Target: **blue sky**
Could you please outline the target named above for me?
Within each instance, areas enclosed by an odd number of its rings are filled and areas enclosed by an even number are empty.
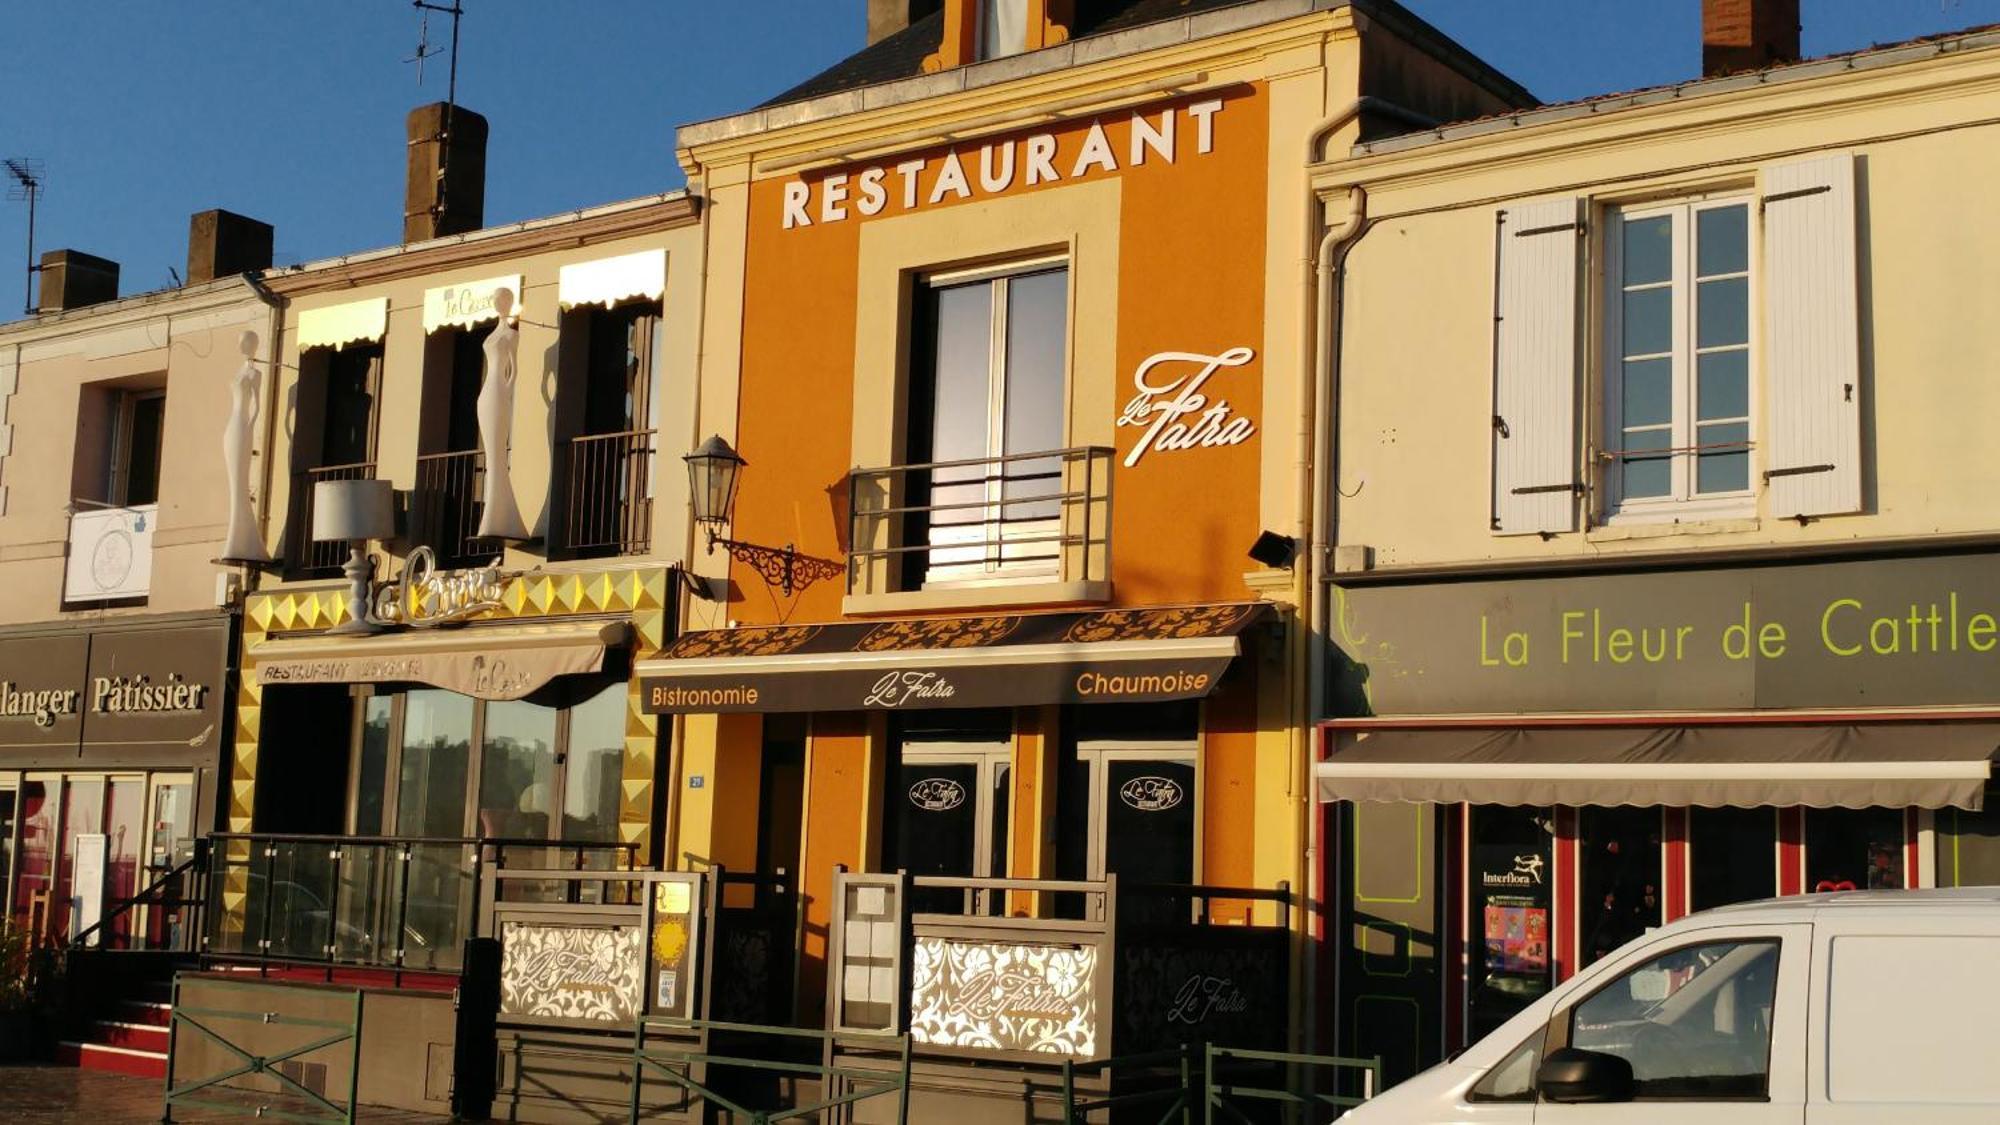
[[[120,261],[125,295],[170,285],[169,268],[184,269],[187,218],[217,205],[274,223],[278,260],[293,262],[393,244],[400,236],[404,113],[412,106],[444,97],[444,56],[428,61],[421,88],[410,64],[420,20],[407,0],[0,0],[0,155],[42,158],[49,185],[40,213],[37,248],[73,247]],[[671,145],[674,125],[746,109],[862,46],[865,0],[464,0],[459,95],[491,120],[486,222],[502,223],[682,186]],[[1699,70],[1699,0],[1404,0],[1405,5],[1551,102],[1686,78]],[[1804,0],[1805,52],[1818,55],[2000,20],[2000,0]],[[0,322],[15,317],[23,303],[25,206],[0,202]],[[448,21],[432,16],[431,41],[448,41]]]

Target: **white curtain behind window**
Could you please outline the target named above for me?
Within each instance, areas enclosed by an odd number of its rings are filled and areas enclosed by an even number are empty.
[[[979,52],[982,59],[998,58],[1019,53],[1025,49],[1028,0],[982,0],[982,21]]]

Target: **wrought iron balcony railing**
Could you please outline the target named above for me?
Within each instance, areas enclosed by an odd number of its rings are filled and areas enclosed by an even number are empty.
[[[478,537],[484,472],[482,454],[476,450],[463,451],[419,455],[416,459],[415,487],[410,500],[410,537],[413,544],[430,546],[442,566],[448,569],[485,564],[503,551],[499,541]]]
[[[1109,574],[1113,450],[1106,447],[1080,447],[983,458],[853,470],[849,477],[848,594],[874,594],[1034,580],[1075,582],[1104,581]]]
[[[295,578],[334,577],[348,558],[349,546],[339,542],[314,542],[312,525],[314,485],[320,481],[374,479],[376,466],[372,461],[310,468],[294,473],[288,507],[287,540],[285,559],[288,576]]]
[[[652,509],[651,480],[654,452],[654,431],[642,430],[580,436],[571,440],[567,465],[562,547],[570,557],[601,557],[643,554],[649,550]]]

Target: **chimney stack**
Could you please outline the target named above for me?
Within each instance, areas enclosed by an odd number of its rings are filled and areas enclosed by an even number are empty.
[[[403,242],[412,243],[477,230],[483,225],[483,201],[488,123],[483,116],[466,108],[438,102],[412,109],[407,119],[407,171]]]
[[[1757,70],[1800,60],[1800,0],[1702,0],[1702,66],[1704,78]]]
[[[193,285],[247,272],[267,269],[272,263],[274,229],[268,224],[224,209],[210,209],[191,216],[189,233],[186,284]]]
[[[867,43],[872,45],[907,28],[912,24],[940,10],[944,0],[867,0]]]
[[[120,266],[113,261],[75,250],[63,249],[45,252],[41,255],[38,312],[49,313],[70,310],[117,299]]]

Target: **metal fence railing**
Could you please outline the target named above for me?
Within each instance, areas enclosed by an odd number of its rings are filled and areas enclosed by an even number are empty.
[[[649,550],[652,508],[651,477],[654,453],[654,432],[642,430],[580,436],[570,441],[563,546],[572,556],[617,556],[642,554]]]
[[[316,542],[313,536],[313,503],[314,485],[322,481],[374,479],[376,466],[372,461],[310,468],[294,473],[289,503],[287,545],[285,559],[288,575],[297,578],[327,577],[337,574],[349,556],[349,545],[338,541]]]
[[[482,564],[502,554],[499,541],[478,537],[484,469],[482,455],[478,450],[418,455],[416,459],[415,486],[410,499],[410,538],[413,543],[432,547],[440,566],[449,569]]]

